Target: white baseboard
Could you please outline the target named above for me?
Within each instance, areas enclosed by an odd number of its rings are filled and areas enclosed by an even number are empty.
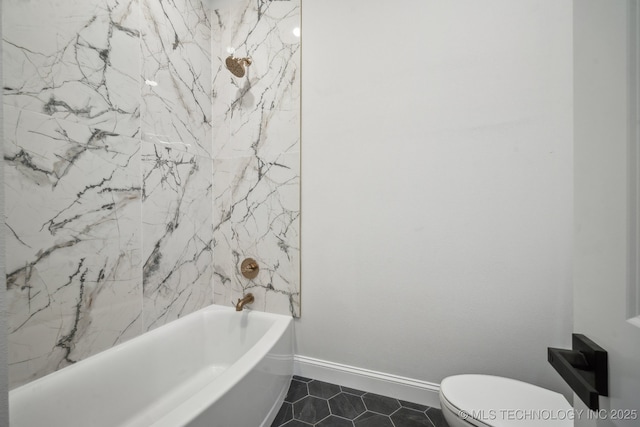
[[[301,376],[370,392],[432,407],[441,408],[438,396],[439,390],[439,384],[414,379],[355,367],[299,355],[294,355],[294,374]]]

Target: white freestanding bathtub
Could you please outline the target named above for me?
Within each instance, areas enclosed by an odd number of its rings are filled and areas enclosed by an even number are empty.
[[[193,427],[268,427],[274,419],[287,392],[293,369],[292,321],[290,317],[246,310],[238,313],[232,308],[212,305],[101,353],[10,391],[10,427],[131,427],[135,426],[172,427],[186,426]]]

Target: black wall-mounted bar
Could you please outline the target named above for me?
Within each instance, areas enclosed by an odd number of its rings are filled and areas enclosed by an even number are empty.
[[[548,361],[586,405],[592,410],[599,410],[599,395],[608,396],[608,360],[607,353],[604,349],[582,334],[572,334],[572,350],[548,348]]]

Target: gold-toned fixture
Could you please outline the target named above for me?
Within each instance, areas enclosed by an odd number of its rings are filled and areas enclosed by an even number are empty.
[[[246,258],[248,259],[243,260],[240,267],[240,271],[243,276],[248,279],[253,279],[258,276],[259,270],[259,265],[255,260],[251,258]]]
[[[241,58],[237,58],[232,55],[225,59],[226,66],[231,72],[231,73],[237,77],[244,77],[246,71],[244,67],[252,65],[252,61],[249,57]]]
[[[247,293],[242,299],[238,299],[238,301],[236,305],[236,311],[242,311],[245,305],[247,305],[253,303],[255,299],[252,293]]]

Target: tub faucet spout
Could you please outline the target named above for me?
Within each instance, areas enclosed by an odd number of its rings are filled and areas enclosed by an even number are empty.
[[[242,311],[245,305],[253,303],[255,299],[252,293],[247,293],[242,299],[238,299],[238,301],[236,305],[236,311]]]

